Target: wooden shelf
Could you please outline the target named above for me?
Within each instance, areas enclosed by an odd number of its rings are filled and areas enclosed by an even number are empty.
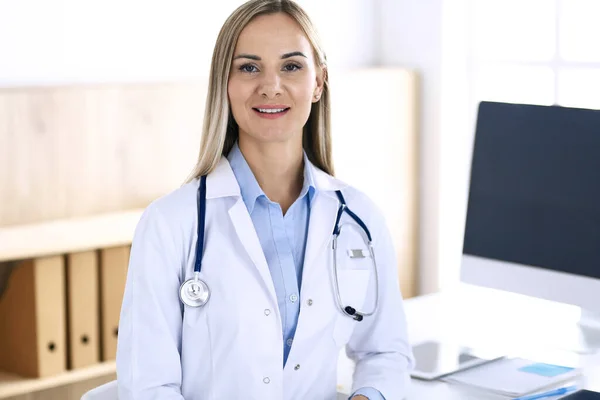
[[[135,229],[143,212],[142,208],[122,212],[108,213],[82,218],[63,219],[39,223],[0,227],[0,262],[27,259],[121,246],[131,244]],[[49,377],[41,378],[28,378],[0,371],[0,399],[5,399],[86,381],[96,378],[107,377],[116,373],[116,365],[114,361],[95,364],[90,367],[69,371]]]
[[[0,262],[32,258],[50,255],[63,254],[130,244],[137,224],[144,210],[137,209],[123,212],[103,214],[84,218],[65,219],[33,224],[19,225],[0,228]]]
[[[110,361],[97,364],[86,368],[70,371],[50,377],[44,378],[26,378],[5,373],[0,372],[0,399],[21,395],[66,385],[116,373],[116,361]]]

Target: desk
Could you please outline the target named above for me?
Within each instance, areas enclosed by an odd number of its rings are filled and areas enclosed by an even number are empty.
[[[558,347],[558,335],[550,334],[555,328],[544,323],[547,315],[555,326],[557,320],[565,321],[564,326],[574,323],[579,315],[574,314],[574,307],[566,306],[518,295],[465,285],[460,285],[451,291],[413,298],[405,301],[410,343],[416,344],[429,340],[435,340],[461,344],[475,347],[482,346],[500,348],[508,354],[520,356],[538,361],[578,365],[582,368],[584,374],[580,382],[581,387],[600,392],[600,353],[583,355]],[[407,400],[484,400],[501,398],[494,395],[486,396],[479,393],[470,392],[463,388],[442,382],[429,382],[413,379]],[[339,363],[339,380],[342,392],[349,392],[353,367],[351,362],[341,353]],[[561,335],[568,335],[571,331],[565,330]]]

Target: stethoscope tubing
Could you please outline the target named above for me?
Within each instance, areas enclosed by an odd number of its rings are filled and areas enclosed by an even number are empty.
[[[197,199],[198,220],[197,233],[197,241],[196,248],[194,272],[197,274],[199,274],[201,270],[201,265],[203,254],[204,244],[206,212],[206,175],[201,177],[200,182]]]

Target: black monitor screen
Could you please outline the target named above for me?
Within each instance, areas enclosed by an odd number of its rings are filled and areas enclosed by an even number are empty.
[[[473,154],[463,253],[486,258],[522,264],[596,278],[600,278],[600,111],[549,106],[540,106],[482,102],[479,108]]]

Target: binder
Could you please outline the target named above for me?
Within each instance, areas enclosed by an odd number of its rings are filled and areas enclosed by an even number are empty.
[[[116,359],[116,355],[119,319],[126,279],[130,250],[129,246],[123,246],[119,247],[100,249],[100,283],[101,325],[101,357],[102,361],[112,360]]]
[[[67,343],[68,369],[76,369],[95,364],[100,361],[99,320],[99,289],[97,251],[87,251],[68,254],[66,267],[67,309]]]
[[[7,286],[0,300],[0,369],[7,372],[34,378],[51,376],[66,371],[66,328],[64,256],[51,256],[17,262],[8,279]]]

